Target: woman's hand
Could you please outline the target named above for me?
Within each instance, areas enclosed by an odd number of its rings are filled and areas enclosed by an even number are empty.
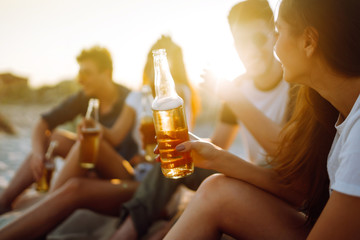
[[[201,140],[191,140],[193,141],[188,141],[180,144],[176,146],[176,150],[179,152],[186,152],[191,151],[191,155],[193,159],[195,166],[200,167],[198,168],[213,169],[218,160],[223,157],[224,151],[219,147],[209,142]]]
[[[191,155],[193,159],[195,166],[202,168],[209,169],[213,169],[216,164],[218,160],[222,158],[225,152],[224,150],[217,146],[209,142],[201,140],[194,140],[190,141],[184,142],[176,146],[176,151],[181,152],[186,152],[191,151]],[[154,150],[154,154],[159,154],[158,145]],[[156,161],[160,162],[160,156],[156,157]]]

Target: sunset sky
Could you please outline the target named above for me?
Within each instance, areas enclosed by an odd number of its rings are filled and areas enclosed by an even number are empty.
[[[210,68],[218,75],[229,80],[244,71],[243,70],[235,52],[227,20],[227,15],[231,7],[240,0],[105,0],[101,1],[95,0],[0,0],[0,72],[10,72],[29,78],[30,84],[35,87],[45,84],[52,85],[64,79],[72,79],[77,75],[78,67],[75,58],[81,49],[90,47],[96,44],[106,47],[112,52],[114,63],[114,81],[122,83],[132,88],[137,88],[140,83],[146,55],[153,43],[163,34],[171,35],[173,40],[183,48],[185,61],[189,77],[196,83],[201,82],[200,74],[204,68]],[[271,7],[275,7],[277,0],[270,0]]]

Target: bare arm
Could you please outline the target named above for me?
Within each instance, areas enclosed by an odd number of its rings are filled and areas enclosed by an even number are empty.
[[[45,149],[48,138],[46,135],[46,132],[50,130],[49,129],[47,122],[44,119],[40,118],[37,122],[34,129],[32,136],[32,143],[33,151],[36,153],[42,154],[44,155],[46,150],[47,149]]]
[[[130,130],[134,123],[136,117],[136,113],[134,109],[127,105],[124,105],[124,107],[117,119],[115,123],[112,127],[111,129],[104,127],[102,127],[103,133],[103,138],[107,141],[113,146],[115,146],[121,143],[124,139]]]
[[[302,194],[284,187],[279,177],[275,171],[269,168],[264,168],[248,162],[208,142],[200,141],[191,141],[180,144],[175,148],[179,151],[192,151],[192,156],[197,167],[208,169],[212,169],[222,173],[229,177],[235,178],[256,186],[272,194],[277,196],[293,205],[299,205],[302,201]],[[184,146],[183,150],[180,146]]]
[[[32,147],[33,151],[32,152],[34,157],[32,158],[31,163],[31,167],[33,174],[36,179],[40,178],[44,160],[45,160],[45,155],[48,137],[46,136],[46,132],[50,130],[47,123],[44,119],[40,118],[37,122],[34,129],[32,136]]]
[[[233,112],[236,116],[246,127],[259,144],[263,147],[265,151],[271,155],[276,151],[278,144],[278,140],[279,134],[281,130],[281,126],[274,122],[266,116],[244,97],[240,97],[237,101],[229,101],[228,105]]]
[[[233,142],[237,134],[239,127],[238,125],[234,125],[228,124],[221,122],[217,122],[215,130],[211,138],[211,142],[216,145],[224,149],[229,149]]]
[[[249,183],[275,195],[294,205],[299,205],[302,200],[302,194],[285,188],[282,183],[277,173],[271,169],[258,166],[242,159],[226,151],[222,150],[222,157],[213,162],[212,168],[226,175],[243,181]]]
[[[333,191],[328,202],[318,220],[314,226],[308,237],[309,240],[328,239],[358,239],[360,235],[360,198],[348,195]]]

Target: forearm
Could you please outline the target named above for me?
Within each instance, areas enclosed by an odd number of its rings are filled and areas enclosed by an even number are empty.
[[[45,149],[47,144],[46,144],[48,140],[47,131],[49,131],[48,125],[44,119],[40,118],[37,123],[34,129],[32,136],[32,144],[33,152],[36,154],[45,154],[46,149]]]
[[[275,171],[270,168],[261,167],[246,161],[224,150],[220,150],[219,156],[222,156],[212,162],[210,168],[226,175],[226,176],[238,179],[253,185],[279,197],[284,200],[290,203],[297,204],[300,196],[296,192],[286,188],[282,183],[279,176]]]
[[[221,147],[223,149],[229,149],[234,141],[237,135],[239,127],[238,125],[234,125],[228,124],[222,122],[218,122],[216,126],[216,128],[211,138],[211,142],[217,146]]]
[[[236,116],[239,121],[249,130],[252,135],[257,141],[265,150],[268,154],[272,155],[276,151],[278,144],[278,140],[281,129],[280,125],[274,122],[252,104],[246,100],[245,102],[229,102],[228,104],[229,106]]]
[[[103,139],[109,142],[112,146],[116,146],[120,144],[125,138],[127,134],[131,131],[136,115],[135,110],[127,105],[125,105],[124,108],[115,123],[110,129],[103,126],[102,127]]]
[[[117,139],[117,138],[113,131],[110,129],[103,126],[101,126],[102,130],[102,138],[107,141],[107,142],[111,144],[109,145],[115,146],[120,142],[121,142],[122,139]]]

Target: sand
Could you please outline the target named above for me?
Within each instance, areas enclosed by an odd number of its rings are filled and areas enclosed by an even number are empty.
[[[39,116],[39,114],[51,108],[53,105],[8,105],[0,104],[0,113],[6,117],[13,125],[17,134],[13,136],[0,132],[0,191],[8,185],[16,170],[24,159],[31,149],[31,136],[32,130]],[[46,237],[49,239],[108,239],[115,229],[118,219],[98,214],[88,210],[78,210],[62,224]],[[201,137],[210,137],[214,126],[214,122],[199,124],[193,132]],[[0,217],[0,227],[15,218],[21,215],[22,210],[6,214]],[[235,141],[230,151],[239,155],[243,155],[243,150],[239,136]],[[183,194],[185,201],[188,201],[187,197],[192,195]],[[29,190],[30,194],[36,194],[35,190]],[[58,158],[57,163],[61,162]],[[61,164],[57,166],[61,168]]]

